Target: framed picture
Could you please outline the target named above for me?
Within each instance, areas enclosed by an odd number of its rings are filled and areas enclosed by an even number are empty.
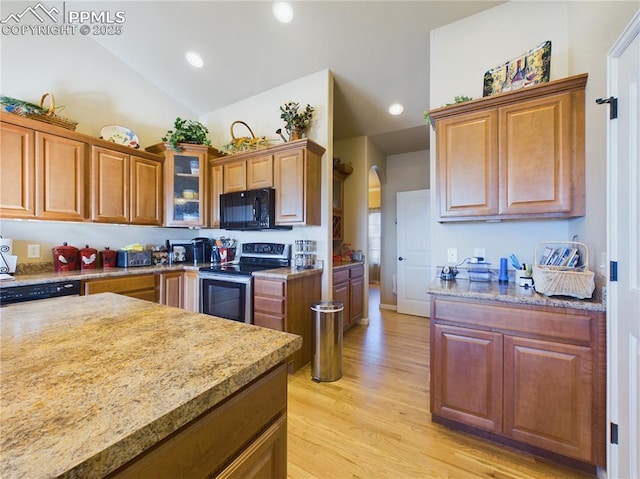
[[[551,47],[551,41],[545,41],[530,51],[516,58],[489,70],[484,74],[483,96],[488,96],[531,86],[541,83],[549,81],[550,77]]]

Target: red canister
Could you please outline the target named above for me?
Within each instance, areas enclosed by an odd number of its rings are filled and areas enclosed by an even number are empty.
[[[117,251],[112,250],[108,247],[104,247],[106,248],[102,251],[100,253],[102,265],[103,268],[109,268],[116,267],[117,261]]]
[[[79,251],[80,259],[80,264],[81,270],[85,270],[96,269],[96,266],[98,258],[97,250],[87,245]]]
[[[63,245],[52,248],[52,252],[54,260],[54,267],[56,272],[65,271],[72,271],[77,269],[78,261],[78,247],[70,246],[65,241]]]

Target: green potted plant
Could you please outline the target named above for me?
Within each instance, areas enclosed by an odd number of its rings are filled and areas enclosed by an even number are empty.
[[[462,95],[458,96],[454,96],[454,103],[448,103],[444,106],[450,106],[456,104],[465,102],[473,100],[473,98]],[[425,122],[427,125],[431,125],[431,120],[428,111],[424,111],[424,118]]]
[[[281,118],[285,123],[285,129],[289,134],[289,141],[301,138],[310,124],[315,108],[307,104],[304,110],[300,111],[299,103],[295,102],[288,102],[280,107]]]
[[[177,151],[181,150],[180,149],[179,143],[190,143],[211,146],[211,141],[207,138],[208,130],[203,124],[197,121],[190,120],[177,117],[174,123],[173,130],[169,130],[161,140],[170,144],[171,148]]]

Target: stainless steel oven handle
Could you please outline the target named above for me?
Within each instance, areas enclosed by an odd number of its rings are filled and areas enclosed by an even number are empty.
[[[250,283],[252,279],[251,276],[228,274],[223,274],[203,272],[199,272],[198,277],[200,279],[211,279],[215,280],[228,282],[233,283]]]

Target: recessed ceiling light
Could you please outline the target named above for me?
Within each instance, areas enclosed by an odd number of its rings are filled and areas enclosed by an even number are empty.
[[[390,106],[388,112],[392,115],[399,115],[404,112],[404,107],[400,104],[399,103],[395,103]]]
[[[277,20],[283,23],[288,23],[292,21],[293,17],[293,11],[292,7],[289,3],[285,2],[277,1],[273,3],[272,10],[273,14]]]
[[[198,54],[192,51],[188,51],[185,56],[189,64],[197,68],[202,68],[204,64],[202,57]]]

